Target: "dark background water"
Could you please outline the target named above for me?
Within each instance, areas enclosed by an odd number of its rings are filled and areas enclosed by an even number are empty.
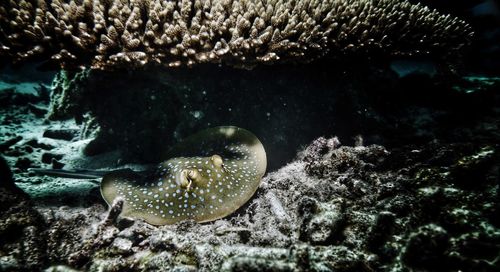
[[[440,1],[424,0],[409,0],[413,3],[419,3],[434,8],[443,13],[448,13],[463,19],[467,21],[473,28],[475,32],[475,36],[473,44],[467,51],[464,57],[464,63],[465,69],[469,72],[494,75],[500,75],[500,5],[498,1],[490,0],[444,0]]]

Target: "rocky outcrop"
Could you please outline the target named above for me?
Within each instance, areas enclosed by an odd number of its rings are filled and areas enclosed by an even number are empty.
[[[471,270],[492,271],[499,268],[498,258],[500,238],[498,195],[498,146],[467,143],[455,144],[430,143],[422,146],[407,146],[390,150],[380,146],[342,147],[337,139],[319,138],[303,151],[298,159],[277,171],[268,174],[253,200],[229,217],[205,224],[187,221],[168,226],[155,227],[140,221],[132,222],[112,214],[106,219],[102,205],[97,203],[83,209],[41,209],[43,213],[15,217],[24,222],[17,224],[16,244],[11,241],[3,243],[2,267],[24,268],[28,264],[62,263],[77,268],[92,271],[141,270],[218,271],[338,271],[365,271],[398,269],[441,270]],[[11,224],[12,219],[2,220],[2,225]],[[33,235],[38,227],[43,235]],[[21,250],[29,242],[30,250]],[[26,252],[31,254],[21,255],[14,252]]]

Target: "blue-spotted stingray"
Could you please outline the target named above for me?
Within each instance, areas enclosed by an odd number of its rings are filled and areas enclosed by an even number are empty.
[[[159,225],[171,224],[188,219],[192,219],[198,222],[205,222],[215,220],[231,214],[250,199],[257,189],[266,169],[266,154],[263,146],[256,136],[245,129],[229,126],[208,129],[200,132],[186,139],[171,150],[169,154],[172,158],[159,164],[154,173],[143,177],[129,170],[120,170],[111,172],[105,175],[101,183],[101,194],[110,206],[118,197],[124,200],[122,216],[143,219],[150,224]]]
[[[223,126],[204,130],[187,138],[178,144],[166,154],[169,159],[161,163],[154,170],[142,175],[129,169],[116,170],[104,174],[101,184],[101,195],[110,206],[118,199],[123,200],[122,216],[138,219],[142,219],[153,225],[165,225],[191,219],[200,222],[207,222],[222,218],[234,212],[251,198],[259,186],[267,165],[266,155],[263,145],[255,135],[244,129],[232,126]]]

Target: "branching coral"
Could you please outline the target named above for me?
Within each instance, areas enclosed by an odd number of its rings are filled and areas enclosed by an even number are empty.
[[[421,5],[414,5],[402,0],[178,0],[3,0],[0,4],[0,56],[16,62],[31,59],[51,59],[65,67],[73,67],[81,65],[104,69],[120,66],[141,66],[152,63],[174,67],[202,63],[220,63],[238,67],[250,68],[260,63],[307,62],[325,56],[338,56],[354,52],[381,52],[392,55],[454,52],[470,42],[472,31],[465,22],[448,15],[444,15]]]

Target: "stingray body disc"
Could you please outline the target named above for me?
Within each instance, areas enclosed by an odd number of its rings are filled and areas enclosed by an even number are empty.
[[[251,198],[259,186],[266,169],[266,154],[263,146],[256,136],[246,130],[231,126],[226,126],[207,129],[189,137],[174,147],[168,154],[171,158],[159,164],[154,173],[145,176],[141,176],[131,171],[124,170],[114,171],[104,176],[101,185],[101,194],[110,206],[117,197],[124,200],[122,216],[142,219],[151,224],[158,225],[172,224],[181,221],[190,219],[200,222],[212,221],[226,216],[234,212]]]

